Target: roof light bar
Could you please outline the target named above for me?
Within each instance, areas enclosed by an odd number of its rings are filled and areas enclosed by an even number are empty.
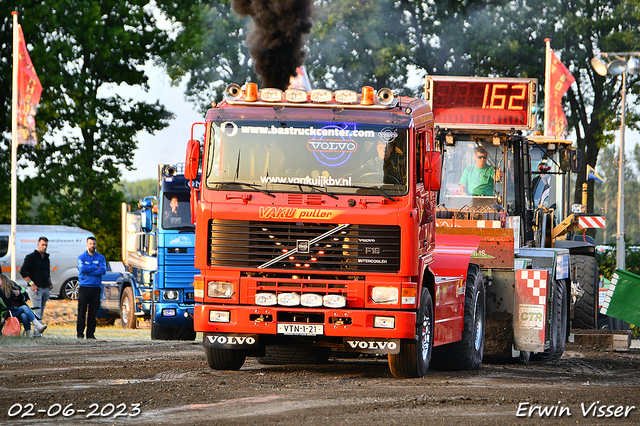
[[[374,91],[373,87],[369,86],[365,86],[363,87],[362,88],[362,95],[360,104],[362,105],[369,106],[374,104],[374,100],[373,99],[374,95]]]
[[[350,104],[358,102],[357,101],[357,94],[355,91],[349,90],[339,90],[335,92],[335,100],[340,103],[346,104]]]
[[[258,100],[258,91],[257,84],[255,83],[248,83],[246,84],[245,95],[244,100],[248,102],[254,102]]]

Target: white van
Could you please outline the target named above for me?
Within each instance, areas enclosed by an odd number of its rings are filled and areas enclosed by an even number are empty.
[[[94,234],[81,228],[60,225],[16,225],[16,282],[24,288],[26,284],[20,275],[19,270],[26,255],[37,249],[37,243],[40,237],[45,236],[48,240],[48,252],[50,256],[51,277],[53,286],[50,297],[77,299],[78,291],[78,280],[77,257],[86,250],[86,239]],[[0,265],[4,274],[10,277],[11,257],[9,241],[11,226],[2,224],[0,228]]]

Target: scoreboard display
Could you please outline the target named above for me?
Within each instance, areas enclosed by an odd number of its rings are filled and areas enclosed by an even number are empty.
[[[425,87],[425,99],[431,104],[436,124],[449,128],[499,129],[533,130],[535,126],[535,109],[537,90],[537,79],[523,78],[450,77],[443,76],[426,76]]]

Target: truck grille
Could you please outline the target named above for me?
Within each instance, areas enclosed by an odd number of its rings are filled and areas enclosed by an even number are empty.
[[[164,283],[165,287],[177,287],[192,286],[194,275],[198,274],[199,270],[194,268],[194,255],[195,251],[193,247],[167,247],[159,250],[159,264],[165,265],[162,272],[164,273]]]
[[[288,269],[317,271],[398,272],[400,263],[400,226],[364,225],[346,225],[307,223],[291,223],[223,220],[212,220],[210,224],[209,258],[211,266],[256,268],[265,269]],[[313,239],[325,236],[312,243]]]

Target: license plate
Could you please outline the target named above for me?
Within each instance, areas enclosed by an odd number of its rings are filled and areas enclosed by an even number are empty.
[[[285,324],[281,323],[277,325],[277,334],[294,335],[304,335],[308,336],[319,335],[323,335],[324,327],[323,325],[311,324]]]

